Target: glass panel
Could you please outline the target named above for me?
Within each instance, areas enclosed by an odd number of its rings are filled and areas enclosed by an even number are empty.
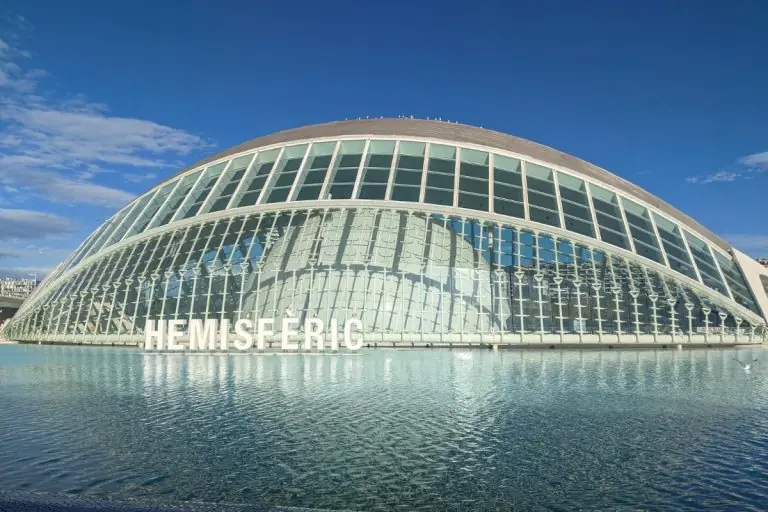
[[[425,198],[425,203],[440,204],[448,206],[453,206],[453,201],[455,178],[456,152],[456,148],[452,146],[448,146],[437,144],[431,144],[428,165]]]
[[[295,200],[299,201],[310,200],[317,200],[320,194],[321,189],[328,171],[337,142],[333,141],[314,144],[310,148],[304,170],[300,179],[301,185],[297,194]]]
[[[350,199],[352,195],[365,146],[365,140],[354,140],[352,141],[341,141],[339,151],[334,165],[335,169],[327,196],[328,199]]]
[[[730,289],[736,302],[756,313],[761,314],[757,306],[751,291],[746,283],[737,263],[730,258],[722,254],[718,251],[714,251],[716,257]]]
[[[165,225],[171,221],[181,205],[187,197],[191,189],[197,181],[203,171],[199,170],[181,178],[181,182],[177,188],[172,192],[172,196],[162,208],[154,220],[150,224],[148,229]]]
[[[395,145],[395,141],[385,140],[373,140],[370,143],[362,178],[361,187],[359,195],[359,199],[385,199],[387,185],[392,163]]]
[[[698,278],[692,264],[679,229],[677,225],[654,213],[654,219],[665,251],[671,268],[697,281]]]
[[[418,202],[419,198],[424,163],[425,143],[417,142],[401,141],[399,147],[397,165],[395,171],[391,200]]]
[[[182,207],[182,209],[176,219],[185,219],[195,216],[206,200],[214,186],[220,177],[220,174],[228,162],[222,163],[208,167],[204,172],[203,176],[189,196]]]
[[[566,229],[588,236],[594,237],[594,229],[585,185],[583,181],[569,175],[558,172],[557,177],[559,185],[562,206]]]
[[[266,202],[269,203],[282,202],[286,200],[295,180],[308,147],[307,144],[286,147],[284,151],[283,155],[275,170],[274,175],[271,181],[270,192]]]
[[[600,236],[603,241],[624,249],[630,250],[630,247],[618,203],[616,194],[595,185],[590,185],[591,192],[597,220],[600,231]]]
[[[559,213],[556,194],[551,170],[533,163],[526,163],[529,211],[530,215],[530,220],[558,227],[560,227]]]
[[[706,243],[688,232],[684,231],[685,236],[692,253],[703,282],[707,286],[720,292],[727,296],[727,291],[719,275],[717,268]]]
[[[488,211],[489,205],[489,160],[488,153],[469,149],[462,149],[460,153],[460,174],[458,207],[469,208],[484,211]]]
[[[646,257],[656,262],[664,264],[663,257],[659,249],[658,242],[651,223],[648,210],[644,207],[625,198],[622,198],[622,203],[627,220],[635,246],[635,250],[638,255]]]
[[[519,160],[500,155],[494,154],[494,212],[520,218],[525,218],[524,207],[524,202],[522,192],[522,177],[521,164]]]
[[[225,209],[241,181],[248,167],[253,159],[254,155],[250,154],[236,158],[232,161],[225,174],[216,186],[214,190],[211,194],[211,198],[208,202],[208,207],[204,213],[219,211]]]
[[[133,225],[126,233],[123,238],[126,238],[143,232],[149,223],[153,220],[159,209],[164,203],[177,184],[177,181],[172,181],[164,185],[157,191],[152,200],[146,203]]]

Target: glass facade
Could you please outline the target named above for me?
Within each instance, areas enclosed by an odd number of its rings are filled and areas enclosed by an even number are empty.
[[[764,336],[765,330],[755,297],[732,257],[647,204],[562,168],[497,150],[415,137],[363,136],[306,140],[250,150],[195,168],[158,186],[129,204],[96,230],[33,294],[8,327],[7,335],[16,339],[140,343],[147,320],[168,319],[282,317],[286,311],[327,320],[361,318],[371,343],[524,341],[528,339],[668,339],[717,338],[725,335]]]

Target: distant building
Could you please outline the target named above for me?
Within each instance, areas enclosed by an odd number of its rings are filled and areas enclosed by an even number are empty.
[[[20,279],[7,278],[3,279],[0,279],[0,296],[22,299],[26,299],[32,292],[37,285],[37,281],[33,279]]]

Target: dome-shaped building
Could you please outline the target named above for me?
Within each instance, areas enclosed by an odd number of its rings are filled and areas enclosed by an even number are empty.
[[[768,271],[690,218],[649,193],[594,165],[541,145],[493,131],[447,122],[406,119],[374,119],[337,122],[294,129],[251,140],[189,167],[135,199],[92,233],[35,291],[4,331],[7,337],[17,340],[141,345],[147,320],[227,319],[280,318],[288,314],[304,319],[360,319],[366,343],[663,343],[742,343],[766,341]]]

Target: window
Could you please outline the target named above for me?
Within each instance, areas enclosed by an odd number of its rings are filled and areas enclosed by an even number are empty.
[[[695,280],[698,280],[696,273],[690,258],[680,231],[677,225],[654,213],[654,218],[659,234],[664,249],[671,268]]]
[[[308,147],[307,144],[286,147],[282,156],[275,170],[271,180],[269,194],[266,203],[273,203],[286,201],[295,180]]]
[[[460,150],[460,173],[458,206],[464,208],[469,208],[488,212],[489,207],[489,160],[488,153],[465,148]]]
[[[350,141],[341,141],[338,154],[335,162],[329,189],[326,195],[328,199],[348,199],[352,198],[353,191],[365,146],[365,140],[354,140]]]
[[[241,207],[255,205],[258,199],[266,180],[272,169],[280,153],[280,149],[275,149],[262,152],[259,152],[247,173],[243,179],[243,184],[232,201],[233,207]]]
[[[703,282],[707,286],[718,291],[724,295],[728,295],[725,287],[720,277],[716,266],[709,249],[705,242],[693,235],[685,231],[685,236],[692,253]]]
[[[225,209],[229,203],[232,196],[240,183],[254,156],[255,155],[251,154],[234,159],[212,193],[211,198],[208,202],[209,207],[206,213],[219,211]]]
[[[591,237],[595,237],[594,227],[591,214],[586,188],[584,181],[566,174],[558,172],[557,176],[560,192],[564,221],[565,221],[565,229]]]
[[[552,174],[552,170],[533,163],[526,163],[526,178],[528,194],[528,201],[530,220],[532,221],[560,227],[560,222],[558,204]]]
[[[370,142],[362,177],[359,199],[385,199],[388,181],[393,159],[395,147],[395,141],[387,140],[374,140]]]
[[[435,144],[431,144],[428,165],[425,198],[425,203],[437,204],[449,206],[453,206],[453,201],[456,166],[456,147]]]
[[[494,155],[494,212],[520,218],[525,218],[523,193],[521,164],[519,160],[499,155]]]
[[[417,142],[401,141],[399,145],[397,165],[395,171],[391,200],[400,201],[419,202],[422,174],[424,163],[425,143]]]
[[[318,199],[334,153],[337,144],[334,140],[333,142],[324,142],[312,144],[310,149],[302,176],[300,177],[301,185],[295,199],[296,201],[314,200]]]
[[[625,198],[622,198],[622,203],[633,240],[636,253],[659,263],[664,264],[663,257],[659,248],[659,244],[650,219],[650,214],[646,208],[636,203]]]
[[[590,185],[591,192],[597,220],[600,232],[600,236],[603,241],[624,249],[630,250],[630,247],[624,225],[616,194],[595,185]]]

